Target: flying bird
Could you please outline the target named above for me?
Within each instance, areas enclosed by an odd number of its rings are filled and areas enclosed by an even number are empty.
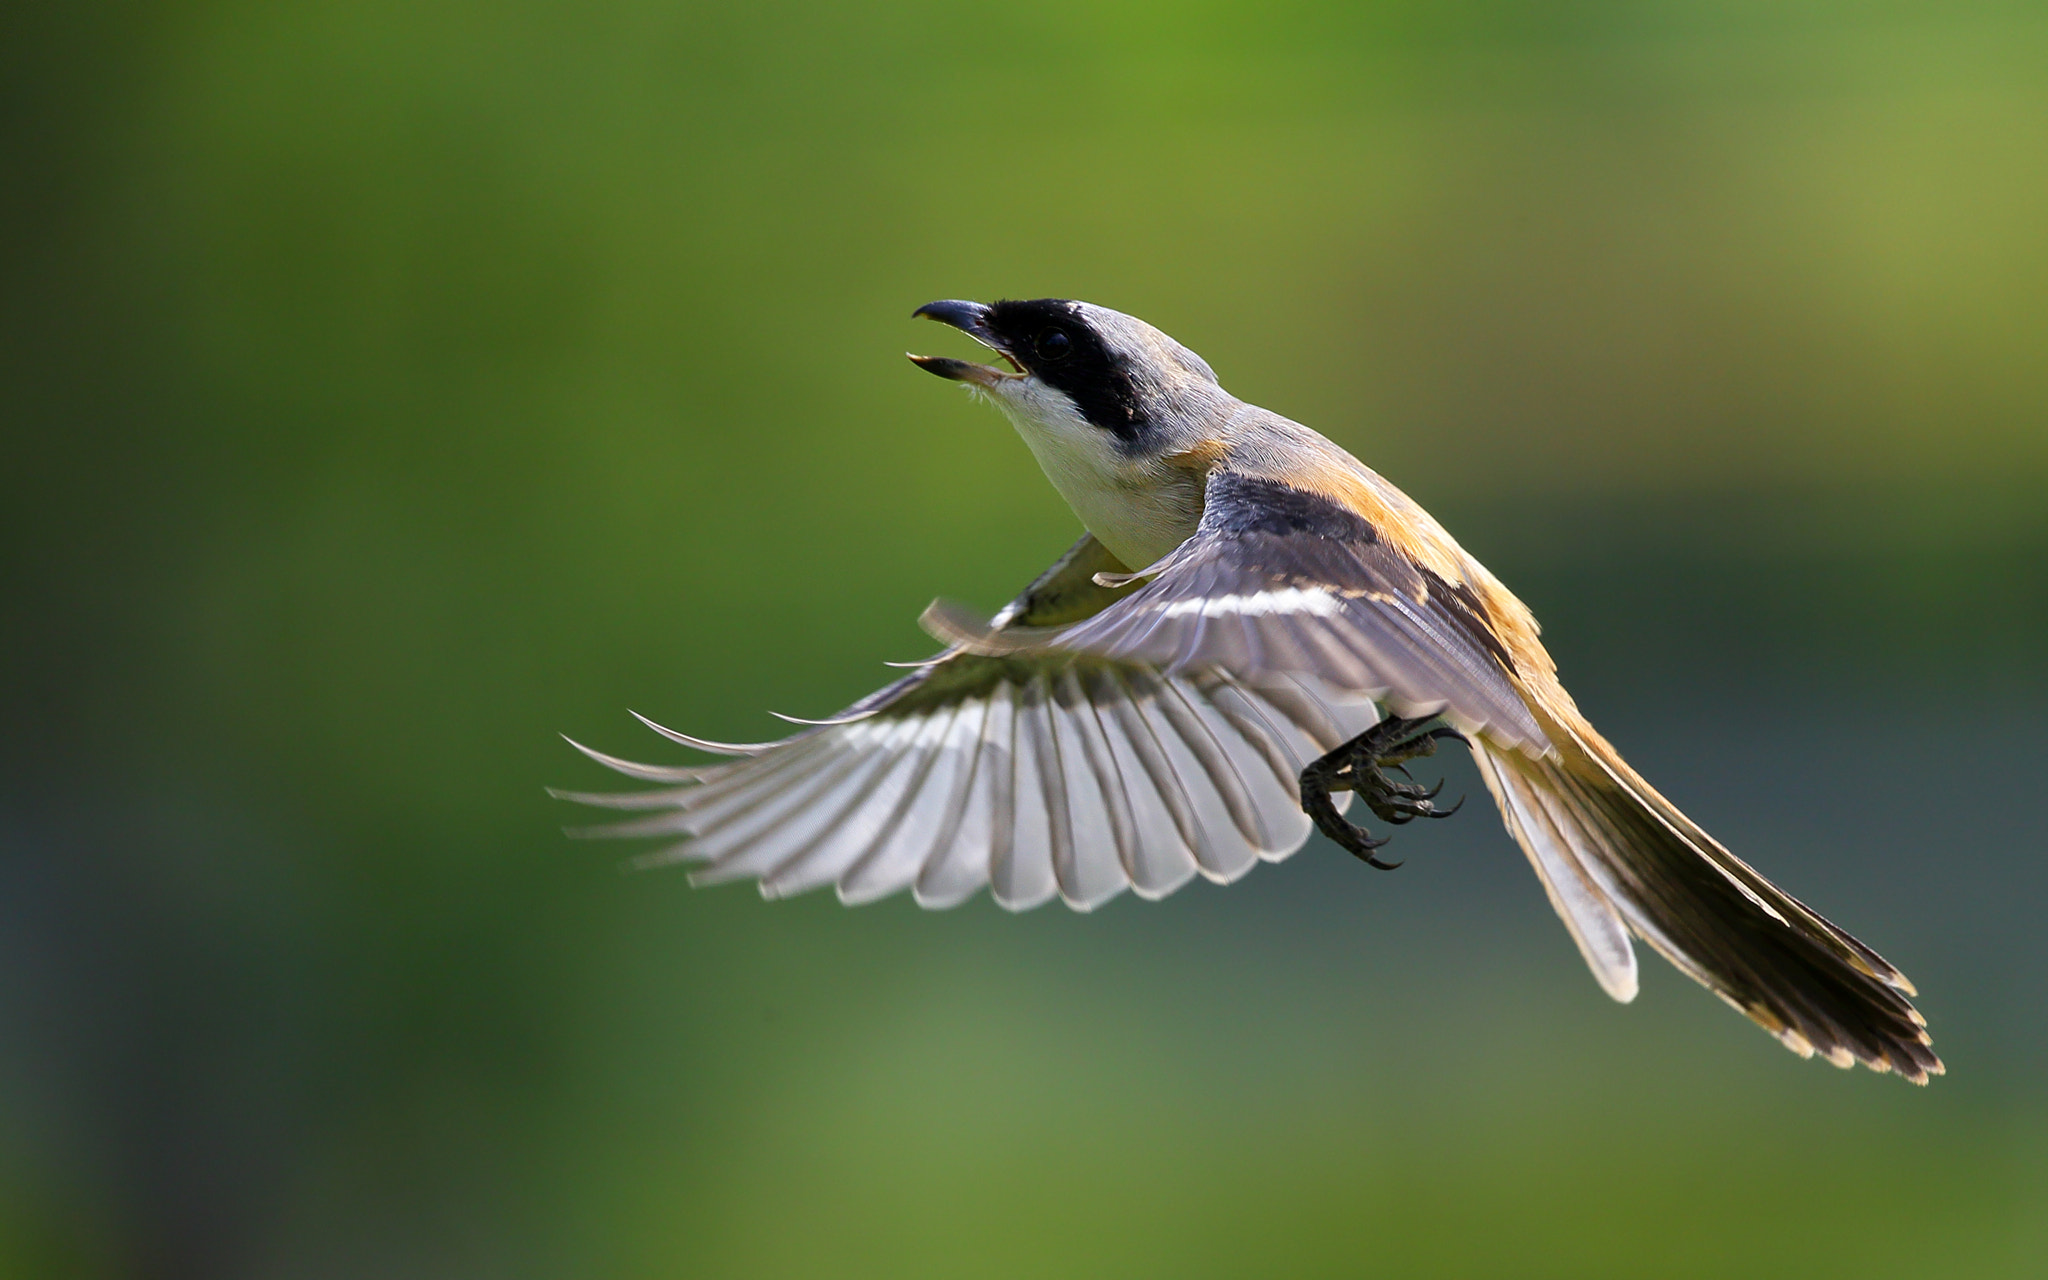
[[[774,742],[713,743],[645,722],[668,740],[729,759],[703,768],[636,764],[573,743],[598,762],[656,789],[558,796],[639,815],[580,833],[671,838],[647,863],[696,862],[695,884],[753,878],[770,898],[833,884],[847,904],[909,890],[923,907],[955,906],[985,888],[1015,911],[1055,898],[1088,911],[1126,890],[1158,899],[1198,876],[1224,883],[1296,851],[1314,828],[1376,867],[1386,840],[1348,818],[1354,798],[1386,826],[1450,815],[1404,766],[1448,743],[1464,746],[1596,980],[1618,1002],[1637,994],[1637,938],[1801,1055],[1892,1072],[1918,1084],[1943,1071],[1905,977],[1882,957],[1734,856],[1646,782],[1582,716],[1558,679],[1531,612],[1408,496],[1316,431],[1230,396],[1202,358],[1142,320],[1081,301],[932,302],[913,313],[957,328],[993,351],[1003,364],[911,355],[926,372],[963,384],[1007,416],[1088,532],[992,619],[941,600],[920,621],[945,649],[847,710]]]

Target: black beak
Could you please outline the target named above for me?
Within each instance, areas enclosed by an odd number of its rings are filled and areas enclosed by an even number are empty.
[[[986,304],[959,300],[940,300],[925,304],[913,312],[913,318],[926,317],[957,328],[993,349],[1000,349],[985,322],[990,310]]]
[[[1015,368],[1018,364],[999,343],[985,321],[991,309],[985,304],[959,300],[939,300],[920,306],[912,316],[929,318],[956,328],[1000,354]],[[992,388],[1001,379],[1015,376],[989,366],[953,358],[910,355],[910,359],[928,372],[951,380],[972,382]]]

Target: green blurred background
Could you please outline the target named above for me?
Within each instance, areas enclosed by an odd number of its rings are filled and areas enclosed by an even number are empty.
[[[2048,17],[2039,4],[1712,0],[1215,5],[395,0],[71,0],[15,7],[0,41],[0,1274],[11,1276],[2033,1276],[2048,1274],[2047,875]],[[1798,1061],[1654,959],[1633,1007],[1602,997],[1489,810],[1402,837],[1403,872],[1377,876],[1322,842],[1238,885],[1077,915],[791,902],[619,871],[620,848],[566,843],[543,785],[605,786],[555,735],[670,759],[624,709],[726,739],[770,733],[762,708],[823,715],[930,649],[911,622],[934,593],[996,605],[1069,541],[1076,525],[1000,419],[903,363],[904,348],[965,352],[908,312],[932,297],[1081,296],[1151,319],[1208,357],[1235,392],[1330,433],[1425,502],[1537,609],[1579,701],[1648,775],[1743,854],[1912,974],[1952,1074],[1925,1090]]]

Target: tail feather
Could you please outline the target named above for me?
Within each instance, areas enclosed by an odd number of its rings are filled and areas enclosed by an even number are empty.
[[[1840,1067],[1858,1061],[1920,1084],[1943,1071],[1920,1016],[1906,998],[1914,989],[1890,963],[1728,852],[1633,772],[1604,740],[1582,723],[1546,725],[1558,750],[1541,758],[1474,742],[1474,754],[1502,810],[1509,832],[1522,846],[1593,971],[1612,996],[1625,1000],[1634,994],[1633,956],[1624,969],[1614,956],[1615,923],[1624,921],[1628,930],[1802,1056],[1820,1055]]]
[[[1496,800],[1511,835],[1525,851],[1556,912],[1567,927],[1593,974],[1612,998],[1625,1004],[1637,995],[1637,968],[1628,928],[1612,898],[1579,855],[1576,845],[1592,834],[1557,812],[1540,784],[1515,765],[1523,758],[1518,751],[1496,757],[1475,742],[1474,753],[1483,777]]]

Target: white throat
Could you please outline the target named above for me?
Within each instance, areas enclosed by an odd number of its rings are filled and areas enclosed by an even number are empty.
[[[1192,476],[1151,459],[1127,457],[1114,434],[1087,421],[1068,397],[1033,378],[1003,379],[992,395],[1033,453],[1049,480],[1096,539],[1131,570],[1141,569],[1164,557],[1193,534],[1201,514],[1201,490]]]

